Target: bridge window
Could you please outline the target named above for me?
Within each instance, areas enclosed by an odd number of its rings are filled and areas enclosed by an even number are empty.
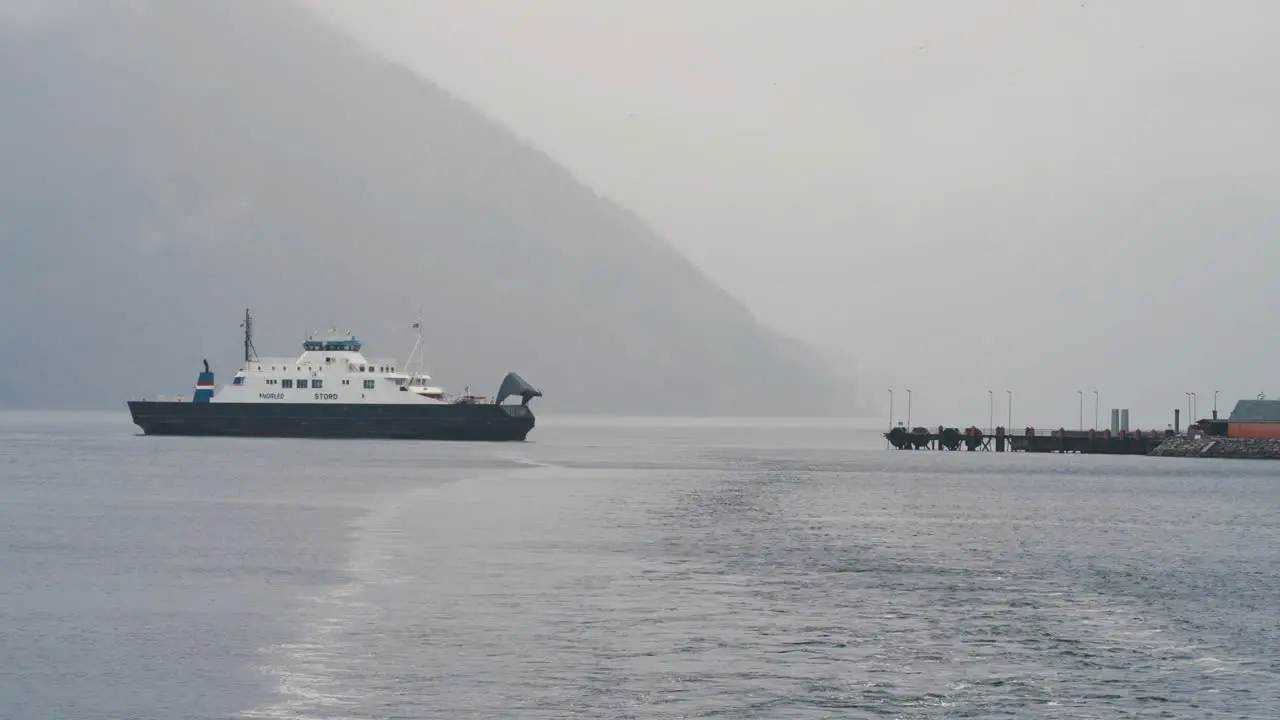
[[[244,380],[243,376],[238,376],[233,379],[233,385],[243,385],[243,380]]]
[[[307,388],[309,382],[305,379],[299,379],[296,383],[296,387],[301,388]]]
[[[370,379],[369,380],[364,380],[363,388],[368,389],[373,389],[375,386],[375,381]]]
[[[287,389],[292,389],[292,379],[282,379],[280,382],[282,388]]]
[[[313,379],[311,382],[311,387],[314,389],[321,389],[323,384],[321,379]]]

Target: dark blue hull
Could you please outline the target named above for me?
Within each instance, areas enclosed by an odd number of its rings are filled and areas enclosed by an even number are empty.
[[[148,435],[271,437],[357,439],[406,439],[462,441],[523,441],[535,425],[534,413],[525,405],[471,404],[333,404],[130,401],[128,405],[134,422]]]

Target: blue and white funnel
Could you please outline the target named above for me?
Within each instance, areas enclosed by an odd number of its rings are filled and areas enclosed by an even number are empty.
[[[215,384],[214,375],[210,370],[207,360],[204,360],[204,371],[199,374],[192,402],[197,403],[209,403],[214,394]]]

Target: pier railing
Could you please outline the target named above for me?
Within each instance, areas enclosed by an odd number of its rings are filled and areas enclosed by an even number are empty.
[[[1091,429],[1081,430],[1077,428],[1038,428],[1019,427],[1015,428],[1005,428],[1006,437],[1019,436],[1026,436],[1028,432],[1038,437],[1055,436],[1064,430],[1069,435],[1087,434]],[[1143,436],[1163,435],[1169,433],[1168,429],[1131,429],[1124,431],[1115,431],[1111,434],[1116,437],[1122,432],[1131,436],[1139,433]],[[984,436],[995,437],[998,433],[998,428],[977,428]],[[927,432],[933,434],[937,434],[938,426],[917,426],[924,427]],[[1109,428],[1094,429],[1096,435],[1101,436],[1108,432]],[[964,427],[956,427],[962,435],[969,429]],[[904,428],[908,433],[913,432],[911,428]]]
[[[1173,435],[1173,430],[1132,430],[1113,432],[1106,430],[1069,430],[1065,428],[1022,428],[1006,432],[1002,427],[994,429],[916,426],[910,430],[900,425],[885,433],[886,440],[896,449],[983,450],[1026,452],[1059,452],[1145,454]]]
[[[1065,428],[1055,428],[1051,429],[1041,428],[1024,428],[1006,432],[1006,435],[1026,435],[1029,431],[1036,436],[1054,436],[1064,431],[1069,435],[1077,435],[1090,433],[1091,429]],[[1140,434],[1146,436],[1164,435],[1168,430],[1162,429],[1136,429],[1132,428],[1127,430],[1111,432],[1112,436],[1118,436],[1121,432],[1131,436]],[[1109,432],[1109,428],[1092,429],[1096,435],[1101,436]],[[995,434],[994,430],[983,430],[984,434]]]

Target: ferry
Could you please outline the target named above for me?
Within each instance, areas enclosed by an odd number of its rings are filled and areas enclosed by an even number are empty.
[[[471,441],[524,441],[536,423],[529,401],[543,394],[513,372],[506,374],[493,400],[466,392],[455,399],[438,386],[422,367],[412,370],[414,355],[422,352],[421,320],[414,324],[419,336],[405,366],[398,365],[395,359],[366,357],[362,342],[349,332],[331,331],[306,338],[297,357],[258,357],[253,345],[251,314],[246,310],[244,322],[244,364],[229,382],[218,389],[206,359],[190,401],[182,399],[129,400],[128,405],[134,423],[147,435],[405,439]],[[519,404],[503,402],[510,398],[520,398]]]

